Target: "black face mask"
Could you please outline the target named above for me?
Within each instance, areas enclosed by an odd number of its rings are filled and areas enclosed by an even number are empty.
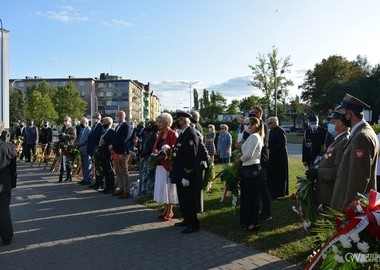
[[[351,123],[350,119],[346,119],[346,115],[348,114],[342,114],[342,118],[341,120],[343,124],[347,127],[351,127]]]
[[[181,129],[181,126],[179,122],[177,120],[174,124],[174,125],[177,129]]]
[[[84,128],[84,124],[80,124],[80,127],[83,128]]]
[[[103,124],[103,128],[106,129],[108,129],[110,125],[108,124]]]
[[[44,125],[45,128],[47,128],[47,125]]]

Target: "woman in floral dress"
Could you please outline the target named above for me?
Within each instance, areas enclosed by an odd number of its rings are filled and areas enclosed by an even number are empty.
[[[213,163],[214,161],[214,157],[216,150],[214,141],[215,139],[215,126],[211,124],[209,124],[208,127],[208,133],[205,137],[205,145],[207,150],[210,157],[210,162]]]

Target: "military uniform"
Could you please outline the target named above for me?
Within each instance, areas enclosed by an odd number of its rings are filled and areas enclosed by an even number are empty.
[[[331,203],[331,207],[340,211],[344,211],[355,198],[357,193],[365,194],[371,189],[376,189],[376,168],[378,156],[378,139],[372,127],[363,119],[355,124],[352,128],[350,137],[347,143],[343,149],[343,156],[342,161],[338,170]],[[365,108],[369,108],[369,106],[355,97],[346,94],[341,104],[343,110],[345,109],[353,111],[360,112]]]
[[[349,137],[349,132],[345,132],[338,135],[334,141],[330,144],[325,153],[319,165],[318,170],[318,177],[316,187],[316,198],[319,203],[330,205],[336,177],[339,166],[342,160],[343,149],[347,142]]]
[[[172,168],[170,172],[170,180],[177,185],[177,189],[180,209],[184,219],[183,224],[189,227],[182,232],[191,232],[199,230],[199,222],[197,218],[197,208],[199,197],[199,193],[201,182],[200,175],[201,165],[201,161],[207,160],[207,151],[195,128],[189,126],[183,130],[183,131],[177,139],[173,151],[172,164]],[[180,116],[191,118],[191,115],[184,112],[177,113],[177,118],[182,117]],[[184,186],[182,181],[185,179],[189,181],[189,186]]]

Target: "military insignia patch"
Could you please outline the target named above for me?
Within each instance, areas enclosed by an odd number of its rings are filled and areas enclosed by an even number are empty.
[[[364,157],[364,149],[356,149],[355,154],[355,158],[359,158],[360,159]]]

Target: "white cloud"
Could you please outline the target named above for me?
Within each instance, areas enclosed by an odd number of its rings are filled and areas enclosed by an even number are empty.
[[[162,110],[163,109],[175,110],[178,109],[187,109],[190,104],[190,90],[188,86],[180,82],[180,80],[164,80],[166,81],[155,82],[151,82],[151,88],[160,100]],[[198,89],[198,94],[201,98],[204,89],[206,88],[210,91],[214,91],[218,92],[227,99],[227,105],[234,99],[240,100],[243,98],[253,95],[261,96],[261,92],[249,85],[250,76],[243,76],[229,79],[228,81],[217,84],[213,84],[208,86],[202,82],[192,87]],[[192,107],[193,105],[193,99],[192,101]],[[192,100],[193,96],[191,96]]]
[[[115,28],[124,28],[128,27],[132,25],[132,23],[128,22],[128,21],[116,19],[112,19],[112,20],[107,22],[103,22],[102,24],[108,27]]]
[[[37,12],[36,14],[39,16],[45,17],[51,20],[63,22],[67,23],[72,22],[77,22],[88,21],[89,17],[82,15],[80,12],[76,11],[74,7],[70,6],[62,6],[60,10],[55,11]]]

